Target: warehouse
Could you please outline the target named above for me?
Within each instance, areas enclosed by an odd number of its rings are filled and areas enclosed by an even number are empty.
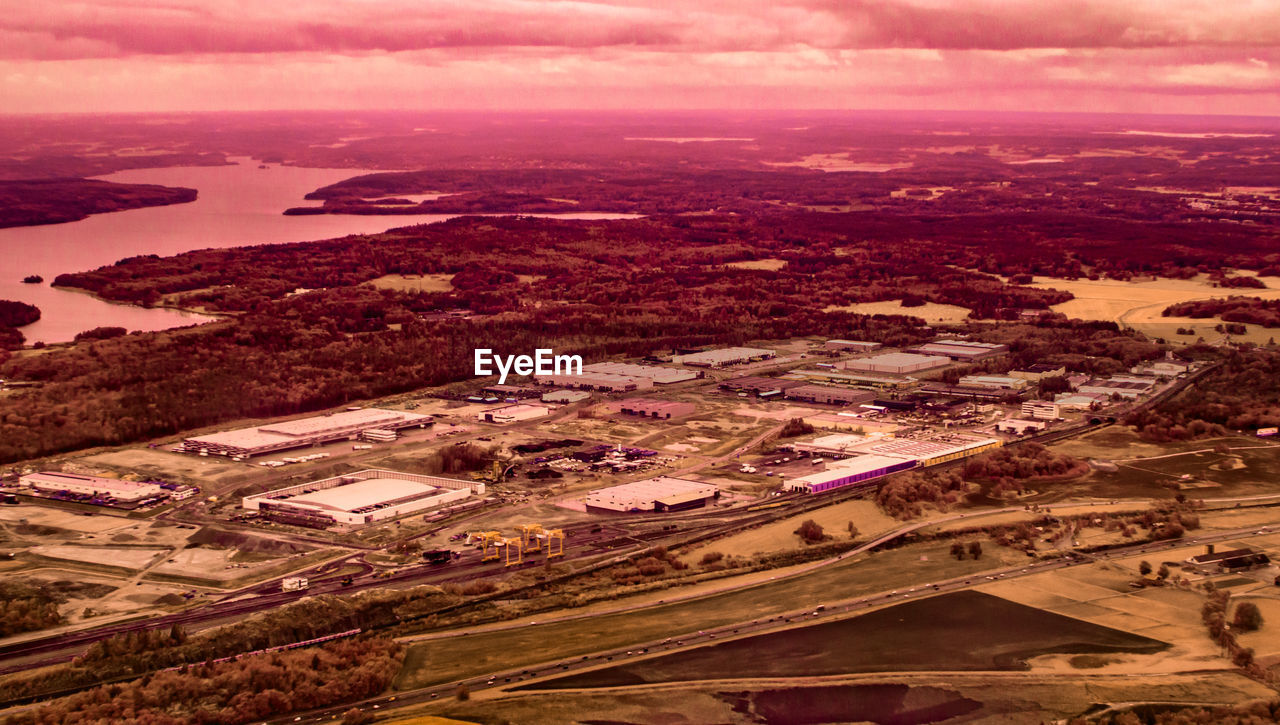
[[[784,395],[787,399],[820,404],[841,405],[861,404],[870,402],[877,396],[873,391],[820,385],[801,385],[786,390]]]
[[[654,384],[653,379],[607,373],[589,373],[585,372],[581,375],[554,374],[535,376],[535,382],[541,385],[546,385],[585,390],[593,390],[607,392],[626,392],[652,388]]]
[[[881,440],[881,438],[857,434],[831,434],[818,437],[808,441],[796,441],[791,447],[794,451],[823,456],[849,456],[858,454],[870,442]]]
[[[922,467],[931,466],[975,455],[1001,447],[1004,442],[996,438],[986,438],[956,433],[950,433],[923,440],[909,439],[894,439],[868,445],[863,449],[868,452],[882,455],[908,457],[917,460]]]
[[[789,491],[798,491],[813,494],[844,487],[862,485],[866,486],[874,485],[875,480],[889,474],[914,468],[918,463],[910,459],[890,456],[874,455],[861,455],[856,457],[831,463],[822,471],[786,481],[784,488]]]
[[[987,388],[999,390],[1012,390],[1019,391],[1025,389],[1028,385],[1028,380],[1012,376],[990,375],[967,375],[960,378],[956,383],[961,387],[972,387]]]
[[[566,404],[580,402],[588,399],[592,396],[590,392],[581,390],[555,390],[546,393],[541,396],[541,401],[545,403],[553,403]]]
[[[600,373],[652,380],[654,385],[666,385],[698,379],[702,374],[698,372],[673,368],[615,362],[602,362],[584,366],[583,373],[588,374],[596,374]]]
[[[855,341],[839,339],[831,339],[824,342],[824,348],[829,351],[873,352],[881,348],[883,344],[876,342]]]
[[[547,407],[533,404],[515,404],[481,412],[477,416],[478,421],[500,424],[505,424],[530,420],[545,417],[551,412]]]
[[[109,478],[58,472],[38,472],[20,476],[19,484],[47,497],[76,500],[85,499],[93,503],[113,504],[133,504],[167,495],[166,490],[157,484],[135,482]]]
[[[943,383],[926,383],[920,389],[922,393],[968,399],[973,400],[1002,401],[1011,396],[1019,397],[1023,394],[1014,390],[984,387],[950,385]]]
[[[919,386],[919,381],[910,377],[878,373],[862,372],[838,372],[826,368],[817,370],[796,370],[786,374],[785,379],[863,388],[869,388],[885,391],[897,391],[910,390]]]
[[[884,353],[866,358],[862,358],[848,361],[841,366],[845,369],[862,372],[899,374],[903,374],[947,366],[951,364],[950,358],[944,356],[904,353]]]
[[[714,368],[773,358],[777,354],[773,350],[742,347],[731,347],[721,349],[682,355],[673,356],[673,363],[699,367],[707,367]]]
[[[1122,378],[1117,376],[1104,380],[1096,379],[1090,380],[1078,387],[1077,392],[1082,393],[1094,393],[1108,396],[1115,395],[1129,399],[1134,399],[1150,391],[1154,386],[1154,381],[1130,378]]]
[[[1007,418],[996,423],[996,431],[1001,432],[1010,433],[1016,435],[1023,435],[1032,432],[1038,432],[1042,431],[1047,427],[1047,423],[1043,420],[1033,420],[1017,418]]]
[[[720,496],[720,490],[712,485],[690,480],[667,477],[657,477],[651,479],[590,491],[585,498],[587,511],[624,512],[667,512],[701,507]]]
[[[952,339],[943,339],[908,349],[907,352],[928,355],[944,356],[952,360],[964,362],[973,362],[983,360],[1005,354],[1010,350],[1007,345]]]
[[[484,495],[484,483],[378,469],[371,469],[244,497],[241,503],[244,509],[258,512],[270,519],[295,524],[322,528],[336,524],[361,525],[459,502],[473,495]]]
[[[426,427],[434,424],[430,417],[406,412],[371,408],[357,408],[325,415],[287,421],[185,439],[181,447],[186,452],[243,457],[342,440],[357,440],[363,431],[370,429],[398,430],[411,427]]]
[[[696,409],[692,403],[639,398],[629,398],[621,401],[619,409],[623,414],[660,419],[668,419],[690,415],[694,413]]]
[[[719,389],[732,392],[749,393],[764,397],[775,397],[780,395],[789,388],[797,387],[804,384],[800,381],[769,377],[745,376],[729,379],[719,384]]]

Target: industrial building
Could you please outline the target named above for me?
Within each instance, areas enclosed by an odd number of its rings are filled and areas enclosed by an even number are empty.
[[[780,378],[753,376],[746,376],[729,379],[719,384],[719,389],[732,392],[746,392],[762,397],[780,397],[787,389],[803,385],[802,381]]]
[[[917,460],[921,467],[927,467],[978,454],[1001,447],[1004,442],[997,438],[988,438],[958,433],[950,433],[923,440],[899,438],[871,444],[866,447],[867,452],[882,455],[908,457]]]
[[[480,422],[487,422],[501,424],[513,423],[545,417],[550,414],[550,409],[544,406],[532,404],[515,404],[494,409],[483,411],[476,416]]]
[[[1061,393],[1055,396],[1054,403],[1061,408],[1082,410],[1091,408],[1096,404],[1106,404],[1108,396],[1097,394],[1073,393]]]
[[[879,418],[883,411],[877,406],[861,405],[855,411],[839,412],[825,412],[804,416],[801,420],[817,429],[844,431],[884,432],[891,433],[899,429],[898,424]]]
[[[693,414],[697,408],[691,403],[641,398],[629,398],[621,401],[619,411],[624,414],[659,419],[670,419],[674,417],[681,417]]]
[[[539,397],[541,391],[536,388],[525,386],[518,386],[503,384],[493,384],[483,388],[482,392],[505,399],[519,399]]]
[[[731,347],[720,349],[673,356],[673,363],[699,367],[705,367],[714,368],[774,358],[776,354],[774,350],[743,347]]]
[[[1037,432],[1042,431],[1048,426],[1045,420],[1035,420],[1016,418],[1007,418],[996,423],[996,431],[1001,432],[1010,433],[1016,435],[1023,435],[1032,432]]]
[[[629,392],[637,390],[653,388],[654,383],[653,379],[599,372],[587,374],[585,370],[582,375],[555,374],[534,376],[536,384],[585,390],[592,390],[608,392]]]
[[[820,404],[847,405],[869,403],[877,396],[873,391],[811,384],[788,388],[783,395],[787,399]]]
[[[914,468],[919,464],[914,460],[892,456],[874,455],[862,455],[831,463],[826,466],[825,470],[786,481],[783,487],[789,491],[800,491],[812,494],[859,484],[867,485],[879,478],[889,474]]]
[[[601,374],[618,375],[633,378],[649,379],[656,385],[666,385],[698,379],[702,374],[698,372],[673,368],[615,362],[602,362],[587,365],[583,367],[583,374]]]
[[[371,408],[357,408],[331,414],[281,422],[184,439],[181,448],[187,452],[240,457],[254,456],[271,452],[326,443],[339,440],[357,440],[364,431],[371,429],[398,430],[411,427],[426,427],[434,424],[429,416],[399,411]]]
[[[1025,368],[1009,371],[1008,375],[1024,379],[1030,382],[1039,382],[1045,378],[1050,377],[1062,377],[1067,374],[1066,367],[1059,365],[1057,366],[1050,364],[1039,363],[1028,366]]]
[[[951,364],[951,358],[944,356],[906,353],[898,352],[896,353],[884,353],[865,358],[856,359],[845,362],[842,366],[844,369],[863,372],[903,374],[943,367]]]
[[[20,476],[19,484],[37,493],[53,498],[86,499],[95,503],[137,504],[143,501],[168,495],[166,489],[157,484],[126,481],[118,479],[59,472],[37,472]]]
[[[1011,396],[1020,396],[1024,393],[1015,390],[985,387],[950,385],[943,383],[926,383],[919,389],[924,393],[974,400],[1001,401]]]
[[[843,351],[866,352],[872,352],[881,348],[882,344],[877,342],[855,341],[839,339],[831,339],[824,342],[824,348],[829,351]]]
[[[952,339],[943,339],[910,348],[906,352],[935,356],[943,356],[955,361],[968,362],[974,362],[1005,354],[1010,350],[1007,345]]]
[[[958,379],[957,384],[962,387],[974,387],[1020,391],[1025,389],[1029,384],[1026,379],[1012,376],[990,375],[967,375]]]
[[[258,512],[271,519],[293,524],[322,528],[338,524],[357,526],[459,502],[473,495],[484,495],[484,483],[426,475],[403,473],[379,469],[371,469],[244,497],[241,504],[244,509]]]
[[[1061,406],[1056,402],[1038,401],[1027,401],[1022,403],[1020,411],[1020,415],[1024,418],[1036,420],[1055,420],[1061,417]]]
[[[829,434],[806,441],[796,441],[791,447],[796,451],[822,456],[851,456],[862,452],[864,447],[872,442],[882,440],[882,438],[855,434]]]
[[[1215,551],[1214,544],[1206,545],[1206,553],[1192,556],[1185,560],[1184,566],[1202,574],[1208,575],[1221,573],[1245,571],[1270,565],[1270,558],[1264,553],[1248,547],[1221,551]]]
[[[913,378],[889,374],[866,372],[840,372],[827,368],[815,370],[796,370],[787,374],[783,379],[854,387],[901,391],[913,389],[919,386],[919,381]]]
[[[541,401],[545,403],[553,403],[566,404],[579,402],[589,399],[591,395],[590,391],[578,390],[555,390],[546,393],[541,396]]]
[[[720,496],[720,490],[712,485],[690,480],[667,477],[657,477],[651,479],[590,491],[585,498],[587,510],[618,512],[666,512],[701,507]]]
[[[1143,394],[1150,392],[1154,385],[1154,380],[1144,379],[1123,378],[1117,376],[1107,379],[1092,379],[1079,386],[1077,392],[1082,393],[1095,393],[1107,396],[1116,395],[1129,399],[1134,399]]]

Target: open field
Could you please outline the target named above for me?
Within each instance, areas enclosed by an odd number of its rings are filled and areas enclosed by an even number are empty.
[[[824,308],[823,312],[848,312],[867,315],[883,314],[888,315],[905,315],[920,318],[931,324],[954,324],[966,321],[970,311],[964,307],[930,302],[923,305],[911,307],[903,307],[900,300],[870,302],[841,306],[831,306]]]
[[[766,580],[754,587],[712,594],[698,599],[651,606],[641,610],[615,613],[603,612],[589,619],[554,622],[468,635],[463,648],[455,636],[411,644],[396,688],[409,689],[468,676],[650,640],[659,632],[675,634],[794,611],[824,602],[907,586],[920,582],[976,573],[1026,560],[1020,555],[997,548],[979,560],[950,558],[948,543],[932,543],[900,548],[829,565],[798,576]],[[725,580],[722,585],[730,586],[733,580]]]
[[[1161,279],[1138,281],[1037,278],[1030,286],[1042,289],[1057,289],[1071,292],[1076,298],[1054,306],[1053,310],[1075,319],[1112,321],[1134,328],[1150,336],[1192,342],[1199,336],[1209,340],[1221,338],[1221,334],[1212,328],[1221,321],[1214,319],[1198,319],[1161,316],[1162,311],[1173,303],[1240,295],[1280,300],[1280,278],[1260,277],[1268,289],[1233,289],[1212,286],[1205,274],[1189,280]],[[1232,338],[1263,344],[1277,332],[1249,324],[1247,335]],[[1177,327],[1190,327],[1196,330],[1196,336],[1176,336]]]
[[[707,542],[689,550],[681,552],[682,558],[695,563],[705,552],[718,551],[728,555],[749,556],[801,548],[801,540],[794,532],[804,520],[812,519],[817,522],[835,540],[848,539],[847,525],[851,522],[859,531],[858,539],[867,540],[902,523],[882,513],[872,500],[851,500],[809,512],[803,515],[786,519]]]
[[[530,689],[572,689],[712,679],[743,679],[822,676],[877,671],[996,670],[1025,669],[1027,659],[1048,653],[1151,653],[1166,649],[1167,643],[1026,606],[979,592],[961,591],[895,605],[851,618],[734,640],[526,686]]]
[[[365,283],[379,289],[386,289],[409,292],[451,292],[454,288],[451,283],[452,274],[433,274],[415,275],[389,274],[369,281]]]
[[[231,461],[224,457],[205,457],[174,453],[169,451],[137,447],[97,453],[80,459],[80,463],[118,475],[128,473],[138,477],[201,485],[232,485],[246,480],[253,472],[248,465]]]
[[[776,680],[657,685],[596,690],[479,694],[469,702],[445,701],[431,705],[428,711],[460,719],[488,722],[536,722],[551,725],[577,725],[584,722],[623,722],[638,725],[691,725],[699,723],[790,725],[797,723],[855,722],[868,713],[868,705],[895,700],[904,688],[908,691],[900,701],[924,706],[966,700],[982,704],[962,721],[982,725],[1063,720],[1082,714],[1094,703],[1139,702],[1153,700],[1201,705],[1234,704],[1274,698],[1274,691],[1235,672],[1209,672],[1180,675],[1124,676],[1089,675],[1071,678],[1022,672],[982,673],[955,672],[942,674],[904,673],[889,675],[857,675],[790,682]],[[802,710],[790,708],[777,718],[776,704],[829,703],[840,707],[834,712],[820,712],[812,721],[794,718]],[[886,687],[880,699],[851,697],[860,691],[834,688],[876,684]],[[927,710],[914,710],[906,722],[936,722]],[[775,719],[759,719],[763,713],[775,714]],[[862,690],[860,694],[871,695],[876,691]]]

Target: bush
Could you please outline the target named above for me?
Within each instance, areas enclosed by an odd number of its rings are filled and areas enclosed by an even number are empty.
[[[825,539],[825,534],[822,527],[815,520],[809,519],[803,522],[795,532],[806,543],[816,543]]]

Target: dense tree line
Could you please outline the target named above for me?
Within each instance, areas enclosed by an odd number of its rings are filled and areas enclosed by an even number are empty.
[[[88,686],[119,677],[138,676],[161,669],[193,664],[301,641],[358,628],[366,630],[389,626],[455,601],[455,597],[445,594],[435,587],[424,586],[406,590],[372,590],[349,596],[319,595],[258,614],[230,625],[188,636],[177,627],[121,633],[92,644],[83,655],[66,665],[38,670],[29,675],[11,678],[0,684],[0,698],[7,699]]]
[[[1027,481],[1046,478],[1059,478],[1083,475],[1088,472],[1088,464],[1071,456],[1053,451],[1038,443],[1028,442],[1015,447],[1007,447],[972,458],[963,466],[964,478],[971,480],[982,480],[995,482],[989,494],[1000,497],[1023,492]]]
[[[1135,427],[1143,438],[1155,441],[1185,440],[1220,436],[1236,430],[1248,431],[1280,425],[1280,351],[1260,348],[1231,351],[1221,366],[1206,375],[1183,393],[1153,410],[1144,410],[1126,417],[1125,423]]]
[[[340,640],[315,647],[244,657],[228,662],[201,665],[156,673],[127,683],[103,685],[10,717],[11,725],[55,725],[78,722],[144,723],[158,725],[234,725],[367,698],[387,690],[403,662],[403,647],[389,637]]]
[[[923,504],[928,503],[943,509],[958,502],[962,493],[967,490],[968,485],[960,474],[954,470],[940,471],[924,471],[912,472],[891,478],[879,488],[876,494],[876,501],[889,515],[904,519],[918,517],[923,511]]]
[[[1162,311],[1163,316],[1191,317],[1199,319],[1216,317],[1228,322],[1255,324],[1270,328],[1280,327],[1280,300],[1265,300],[1257,297],[1231,296],[1232,297],[1190,301],[1171,305]]]
[[[15,578],[0,579],[0,637],[52,627],[64,623],[57,606],[62,599],[57,592],[47,585],[29,579]]]
[[[17,301],[5,300],[0,300],[0,327],[21,327],[37,321],[41,316],[40,310],[36,306]]]
[[[197,192],[193,189],[144,184],[128,184],[80,178],[0,181],[0,228],[75,221],[97,213],[189,202],[196,200]]]

